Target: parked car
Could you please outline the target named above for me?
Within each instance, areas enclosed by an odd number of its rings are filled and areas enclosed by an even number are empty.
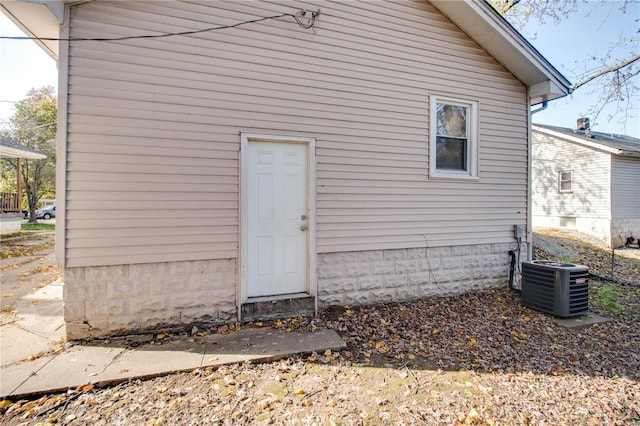
[[[49,220],[47,219],[55,218],[55,206],[48,206],[41,209],[37,210],[36,211],[36,218],[39,219],[44,219]]]

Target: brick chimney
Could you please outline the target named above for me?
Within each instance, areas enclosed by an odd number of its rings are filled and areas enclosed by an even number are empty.
[[[584,117],[577,119],[577,130],[581,131],[585,131],[590,130],[590,119],[587,117]]]

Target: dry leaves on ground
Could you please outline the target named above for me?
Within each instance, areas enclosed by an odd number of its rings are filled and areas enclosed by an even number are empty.
[[[316,319],[294,318],[250,325],[304,333],[326,326],[338,331],[349,347],[339,353],[330,351],[261,364],[248,363],[167,376],[144,381],[137,380],[102,389],[87,387],[33,401],[1,403],[4,424],[43,424],[47,422],[74,425],[150,424],[329,424],[417,424],[440,425],[486,424],[621,425],[640,424],[640,292],[636,286],[616,284],[625,293],[616,300],[623,310],[614,313],[599,305],[591,308],[611,317],[612,321],[578,330],[568,330],[556,324],[551,317],[522,306],[517,292],[506,289],[410,302],[360,307],[340,306],[325,310]],[[233,332],[234,326],[207,330],[207,332]],[[608,283],[594,282],[594,289],[601,289]]]

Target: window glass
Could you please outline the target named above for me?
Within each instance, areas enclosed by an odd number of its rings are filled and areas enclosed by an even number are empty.
[[[568,192],[572,191],[572,172],[570,171],[564,171],[559,172],[559,188],[560,192]]]
[[[454,105],[443,103],[437,103],[437,128],[436,169],[460,170],[467,171],[467,122],[468,108],[460,105]]]
[[[559,226],[565,228],[575,228],[576,226],[576,217],[560,217],[559,220]]]
[[[466,138],[467,134],[467,107],[456,105],[452,105],[441,103],[437,103],[437,132],[438,136],[449,136]]]
[[[467,170],[466,140],[442,137],[438,137],[437,140],[436,165],[436,169]]]

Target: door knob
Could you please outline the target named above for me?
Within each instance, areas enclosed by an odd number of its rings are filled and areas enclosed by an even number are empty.
[[[306,224],[302,224],[300,227],[301,232],[302,231],[306,231],[308,228]]]

